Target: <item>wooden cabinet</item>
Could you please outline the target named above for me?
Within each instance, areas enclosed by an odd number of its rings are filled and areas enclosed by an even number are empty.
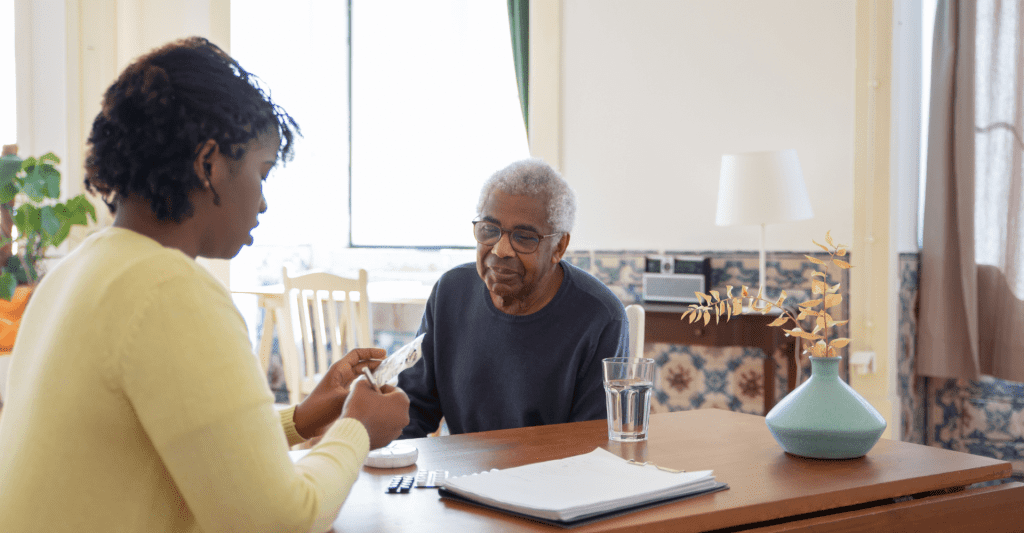
[[[779,316],[772,314],[746,313],[734,316],[729,320],[715,323],[714,319],[706,326],[702,322],[690,324],[687,320],[680,320],[681,313],[687,310],[685,306],[654,304],[645,304],[645,342],[708,346],[739,346],[760,348],[764,353],[764,415],[774,406],[776,401],[774,379],[776,372],[775,353],[782,353],[787,363],[788,390],[793,390],[797,380],[797,359],[795,338],[785,336],[781,328],[767,326]]]

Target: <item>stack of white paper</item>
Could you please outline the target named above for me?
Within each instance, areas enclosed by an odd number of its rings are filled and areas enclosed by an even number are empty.
[[[715,490],[726,486],[715,480],[711,470],[677,473],[664,471],[653,465],[640,466],[629,462],[601,448],[597,448],[593,452],[564,459],[537,463],[501,470],[450,478],[444,482],[443,488],[472,501],[513,512],[554,521],[571,521],[654,502]]]

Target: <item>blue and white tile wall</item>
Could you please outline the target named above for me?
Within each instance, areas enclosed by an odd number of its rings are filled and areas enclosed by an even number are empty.
[[[659,369],[652,412],[660,412],[702,408],[719,408],[761,415],[764,405],[764,353],[758,348],[686,346],[662,343],[646,343],[645,355],[657,361]],[[655,251],[571,251],[566,256],[566,260],[589,272],[606,284],[625,305],[642,302],[642,277],[646,257]],[[809,279],[816,266],[801,253],[775,252],[767,254],[766,279],[770,298],[776,298],[780,290],[786,290],[790,305],[809,299]],[[670,251],[665,255],[704,255],[711,259],[711,288],[724,291],[727,285],[756,287],[758,280],[758,253]],[[384,305],[373,308],[374,337],[377,346],[392,350],[411,340],[418,326],[422,308]],[[787,373],[787,354],[768,354],[775,359],[775,398],[780,399],[791,389]],[[261,283],[276,283],[280,281],[280,265],[287,258],[275,256],[263,261],[258,273]],[[285,397],[278,353],[274,349],[269,376],[272,387],[281,397]],[[300,256],[300,265],[309,268],[324,268],[320,262]],[[809,360],[802,356],[799,375],[805,377],[810,374]],[[849,315],[847,298],[836,315],[836,320],[843,320]],[[849,275],[842,271],[842,294],[848,294]],[[345,265],[332,260],[327,270],[345,270]],[[826,254],[811,254],[824,259]]]
[[[901,433],[903,440],[1009,460],[1017,474],[1024,472],[1024,384],[986,378],[976,381],[950,380],[920,377],[915,374],[919,255],[900,254],[898,385],[901,404]],[[763,407],[763,353],[760,349],[733,347],[720,348],[647,343],[644,354],[657,360],[659,369],[652,412],[715,407],[760,415]],[[654,251],[570,251],[565,259],[603,281],[625,305],[641,302],[644,259]],[[768,253],[767,286],[786,290],[793,304],[808,298],[808,279],[815,266],[800,253]],[[711,288],[722,290],[727,286],[757,286],[757,253],[669,252],[664,255],[706,255],[712,262]],[[422,308],[382,306],[373,309],[376,345],[392,350],[413,339]],[[280,283],[280,264],[295,263],[299,269],[324,268],[307,249],[268,249],[251,273],[258,284]],[[776,354],[775,398],[781,398],[790,389],[786,372],[787,362],[781,354]],[[272,386],[286,400],[276,347],[270,377]],[[431,275],[437,275],[453,265],[472,259],[471,255],[463,254],[444,259]],[[415,273],[415,269],[389,263],[383,266],[391,271]],[[322,258],[332,265],[328,270],[353,266],[339,263],[335,258]],[[800,376],[809,376],[809,361],[802,357]],[[848,294],[849,276],[844,273],[842,294]],[[849,316],[846,301],[839,319]]]
[[[758,348],[689,346],[647,342],[644,356],[655,359],[659,368],[651,412],[662,412],[704,408],[718,408],[762,415],[764,406],[764,353]],[[627,305],[642,302],[642,278],[646,257],[655,251],[571,251],[566,256],[566,260],[592,274],[605,284]],[[769,253],[766,262],[766,286],[774,288],[767,295],[776,299],[782,289],[788,294],[787,303],[794,305],[809,298],[810,274],[817,269],[802,253],[777,252]],[[671,252],[663,255],[696,255],[709,257],[711,261],[711,289],[725,291],[726,285],[756,287],[758,283],[758,253],[720,252]],[[789,389],[785,354],[771,354],[775,359],[775,398],[782,398]],[[808,376],[810,372],[809,362],[804,356],[801,360],[800,376]],[[835,319],[844,320],[849,314],[846,300]],[[843,295],[847,294],[848,274],[844,271],[841,279]],[[827,254],[810,254],[823,259]]]
[[[925,414],[924,403],[927,395],[925,378],[915,374],[916,352],[919,256],[915,253],[903,253],[898,258],[898,270],[900,278],[899,293],[898,344],[898,387],[901,404],[900,436],[902,440],[925,445]]]
[[[915,342],[917,317],[919,255],[915,254],[900,254],[899,267],[901,277],[899,331],[899,384],[903,414],[901,422],[904,440],[1010,461],[1016,477],[1024,476],[1024,384],[984,377],[977,381],[916,377],[913,370],[916,356]]]
[[[1010,461],[1017,476],[1024,473],[1024,384],[984,377],[978,381],[928,378],[927,433],[928,444],[941,447]]]

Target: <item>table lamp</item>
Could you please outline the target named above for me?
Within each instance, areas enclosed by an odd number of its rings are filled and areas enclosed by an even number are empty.
[[[759,272],[759,289],[765,290],[766,253],[765,248],[765,225],[772,223],[799,221],[813,218],[813,213],[797,154],[794,149],[723,154],[717,203],[716,226],[760,225]]]

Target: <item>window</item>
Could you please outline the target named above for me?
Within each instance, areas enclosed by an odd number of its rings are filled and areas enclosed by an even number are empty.
[[[481,183],[496,170],[517,159],[529,156],[514,72],[506,2],[471,0],[424,2],[420,0],[352,0],[352,244],[361,245],[475,246],[470,229]]]
[[[276,170],[264,189],[270,208],[253,234],[257,245],[288,246],[311,245],[315,255],[350,246],[438,247],[473,247],[471,224],[481,183],[494,171],[529,154],[517,93],[505,2],[470,0],[349,0],[293,0],[284,4],[270,0],[250,0],[232,3],[231,54],[267,83],[275,100],[298,120],[304,136],[296,145],[296,160]]]
[[[260,246],[298,246],[317,243],[327,247],[347,246],[347,207],[348,141],[347,10],[344,2],[325,0],[290,0],[286,3],[270,0],[247,0],[231,3],[231,54],[241,65],[264,81],[276,103],[285,108],[298,122],[304,135],[296,141],[294,160],[276,168],[263,187],[269,207],[252,236]],[[244,247],[242,259],[250,250]]]

